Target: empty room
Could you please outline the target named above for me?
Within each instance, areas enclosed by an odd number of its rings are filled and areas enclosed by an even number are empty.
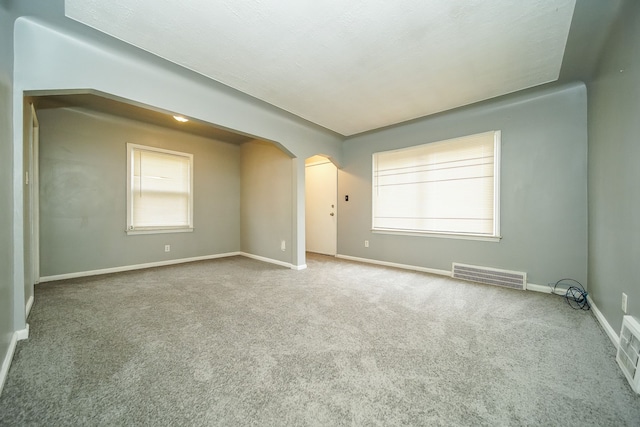
[[[639,183],[640,128],[640,3],[634,0],[599,0],[331,2],[243,0],[168,2],[148,1],[0,0],[0,288],[0,425],[640,425],[640,284],[632,267],[640,258]]]

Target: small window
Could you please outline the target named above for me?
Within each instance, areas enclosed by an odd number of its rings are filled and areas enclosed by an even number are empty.
[[[127,230],[128,234],[175,232],[193,231],[193,154],[184,153],[128,143],[127,148],[128,155],[127,196]]]
[[[397,150],[373,153],[373,231],[414,234],[418,233],[452,237],[482,238],[493,240],[499,238],[499,183],[500,131],[493,131],[484,133]]]

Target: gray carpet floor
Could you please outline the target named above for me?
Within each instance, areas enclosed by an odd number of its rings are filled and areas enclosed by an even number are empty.
[[[615,362],[615,349],[590,312],[571,309],[560,297],[456,281],[449,278],[334,259],[310,254],[307,270],[295,271],[245,258],[237,257],[42,284],[36,287],[35,302],[29,320],[31,338],[19,343],[0,402],[0,425],[182,425],[265,426],[308,425],[335,426],[454,425],[640,426],[640,397],[633,393]]]

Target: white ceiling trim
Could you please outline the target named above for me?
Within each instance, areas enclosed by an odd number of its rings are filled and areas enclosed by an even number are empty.
[[[65,0],[65,14],[71,18],[341,134],[347,136],[443,111],[557,80],[559,74],[576,0],[469,0],[465,1],[425,0],[326,0],[321,2],[308,0],[193,0],[182,2],[158,0]]]

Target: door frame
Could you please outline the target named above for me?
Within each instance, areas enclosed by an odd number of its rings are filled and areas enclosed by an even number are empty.
[[[330,158],[323,155],[316,155],[310,157],[305,160],[305,184],[307,180],[307,173],[308,168],[329,163],[335,168],[335,179],[336,184],[332,194],[335,204],[332,211],[335,213],[335,233],[333,233],[333,247],[332,254],[326,254],[332,256],[337,256],[337,243],[338,239],[337,234],[338,226],[337,228],[338,214],[338,169],[337,167]],[[306,207],[307,203],[305,201],[305,225],[306,223]],[[305,199],[306,201],[309,197],[305,190]],[[305,244],[305,253],[307,250],[307,244]],[[307,241],[308,237],[304,240]]]
[[[30,206],[29,218],[30,222],[29,229],[30,234],[31,252],[30,261],[31,265],[30,269],[32,276],[32,280],[35,284],[39,283],[40,273],[40,261],[39,216],[39,123],[34,104],[30,103],[31,114],[30,133],[30,138],[29,145],[30,147],[28,172],[30,177],[28,182]]]

